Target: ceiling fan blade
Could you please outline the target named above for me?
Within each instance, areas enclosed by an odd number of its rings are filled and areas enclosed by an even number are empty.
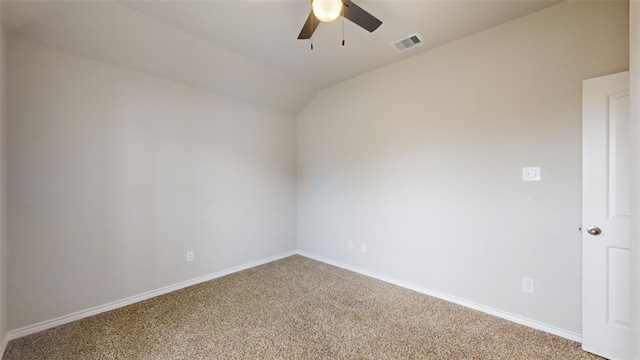
[[[374,31],[383,23],[381,21],[360,7],[349,0],[343,0],[344,7],[343,8],[344,13],[343,16],[347,19],[351,21],[370,32]]]
[[[318,26],[320,22],[311,11],[298,37],[298,39],[310,39],[312,35]]]

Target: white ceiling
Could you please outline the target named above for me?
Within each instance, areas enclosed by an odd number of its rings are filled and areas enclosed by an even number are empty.
[[[170,79],[285,112],[296,113],[322,88],[470,35],[555,4],[560,1],[534,0],[487,1],[433,0],[414,1],[391,0],[354,0],[358,4],[384,22],[375,33],[369,33],[348,21],[344,21],[345,47],[341,46],[343,26],[343,20],[320,24],[313,37],[314,51],[310,51],[309,40],[297,40],[297,36],[308,15],[310,7],[308,0],[261,0],[248,1],[232,0],[71,0],[2,0],[1,19],[3,27],[14,36],[108,63]],[[418,32],[426,43],[399,55],[389,44]]]

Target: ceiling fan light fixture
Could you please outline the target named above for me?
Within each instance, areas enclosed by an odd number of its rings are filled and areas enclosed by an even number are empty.
[[[333,21],[339,17],[342,11],[342,0],[312,0],[312,7],[313,13],[317,19],[323,22],[329,22]]]

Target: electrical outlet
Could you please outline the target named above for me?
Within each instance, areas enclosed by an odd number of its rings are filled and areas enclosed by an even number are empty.
[[[361,251],[362,253],[366,253],[367,249],[365,244],[361,244]]]
[[[534,279],[522,278],[522,290],[523,292],[534,293]]]
[[[347,244],[349,250],[352,250],[353,248],[353,241],[349,240]]]
[[[192,262],[194,259],[194,255],[193,251],[187,251],[186,254],[186,261],[188,262]]]
[[[525,181],[541,181],[541,167],[523,167],[522,170],[522,180]]]

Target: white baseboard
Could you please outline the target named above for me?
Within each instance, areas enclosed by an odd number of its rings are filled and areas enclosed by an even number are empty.
[[[306,257],[338,267],[405,288],[463,306],[522,325],[539,330],[561,337],[578,342],[582,343],[582,335],[577,333],[560,328],[514,314],[490,307],[469,301],[437,291],[429,289],[397,279],[330,259],[304,251],[298,250],[297,253],[302,256]]]
[[[233,267],[213,273],[119,300],[35,324],[8,331],[0,345],[0,356],[3,354],[9,341],[61,325],[122,307],[194,285],[281,259],[297,254],[389,283],[409,289],[504,319],[574,341],[581,342],[583,338],[580,334],[503,311],[429,289],[394,278],[303,251],[299,250],[284,253]]]
[[[290,251],[244,264],[236,266],[210,274],[202,276],[133,296],[88,309],[80,311],[35,324],[8,331],[2,344],[0,355],[3,354],[7,343],[12,340],[58,326],[122,307],[145,300],[201,283],[237,272],[295,255],[297,251]]]
[[[0,359],[2,358],[6,349],[7,345],[9,341],[8,336],[5,335],[2,339],[1,343],[0,344]]]

